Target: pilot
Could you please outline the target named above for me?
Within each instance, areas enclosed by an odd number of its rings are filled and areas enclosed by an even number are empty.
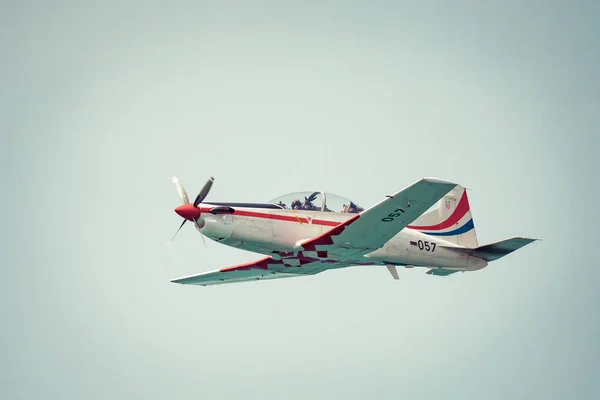
[[[302,203],[299,199],[295,199],[291,204],[291,208],[295,210],[303,209],[302,208]]]
[[[318,210],[317,206],[312,203],[311,201],[307,200],[306,200],[304,204],[304,209],[307,210],[315,211]]]
[[[364,210],[364,209],[358,206],[352,202],[350,202],[350,204],[348,212],[351,213],[358,213]]]

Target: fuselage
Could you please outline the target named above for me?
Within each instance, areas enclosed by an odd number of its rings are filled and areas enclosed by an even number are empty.
[[[204,222],[201,226],[200,232],[210,239],[229,246],[249,251],[273,256],[281,252],[293,252],[301,241],[316,237],[356,215],[351,213],[284,209],[271,204],[223,203],[204,203],[199,205],[202,213],[201,218]],[[452,270],[461,270],[470,271],[480,269],[488,265],[485,260],[452,250],[451,247],[462,247],[442,239],[413,230],[409,226],[401,231],[381,247],[364,256],[364,261],[379,265],[397,265],[409,267],[437,267]],[[215,212],[216,207],[224,208],[216,214],[210,213],[211,209]],[[233,213],[224,211],[229,205],[233,208]]]

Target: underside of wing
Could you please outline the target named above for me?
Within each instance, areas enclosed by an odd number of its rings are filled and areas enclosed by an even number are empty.
[[[381,202],[317,237],[301,243],[301,250],[309,251],[326,252],[339,258],[346,259],[366,254],[379,248],[399,232],[411,223],[437,202],[446,194],[456,186],[457,184],[433,178],[423,178],[405,189],[388,197]]]
[[[272,259],[271,257],[266,257],[256,261],[190,276],[172,280],[173,283],[204,286],[220,284],[272,279],[277,279],[313,275],[329,269],[342,268],[351,265],[328,261],[323,261],[302,257],[298,257],[281,260]]]

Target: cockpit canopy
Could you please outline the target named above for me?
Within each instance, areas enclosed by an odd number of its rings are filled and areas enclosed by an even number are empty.
[[[308,191],[304,192],[296,192],[287,194],[276,198],[269,202],[285,209],[306,210],[332,212],[354,213],[358,213],[364,210],[364,209],[345,197],[339,196],[334,194],[317,191]]]

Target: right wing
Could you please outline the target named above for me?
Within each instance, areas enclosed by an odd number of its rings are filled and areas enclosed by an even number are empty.
[[[420,216],[457,185],[457,184],[433,178],[423,178],[401,191],[396,193],[370,208],[317,237],[302,242],[298,250],[315,251],[347,259],[369,253],[381,247],[394,236]]]

